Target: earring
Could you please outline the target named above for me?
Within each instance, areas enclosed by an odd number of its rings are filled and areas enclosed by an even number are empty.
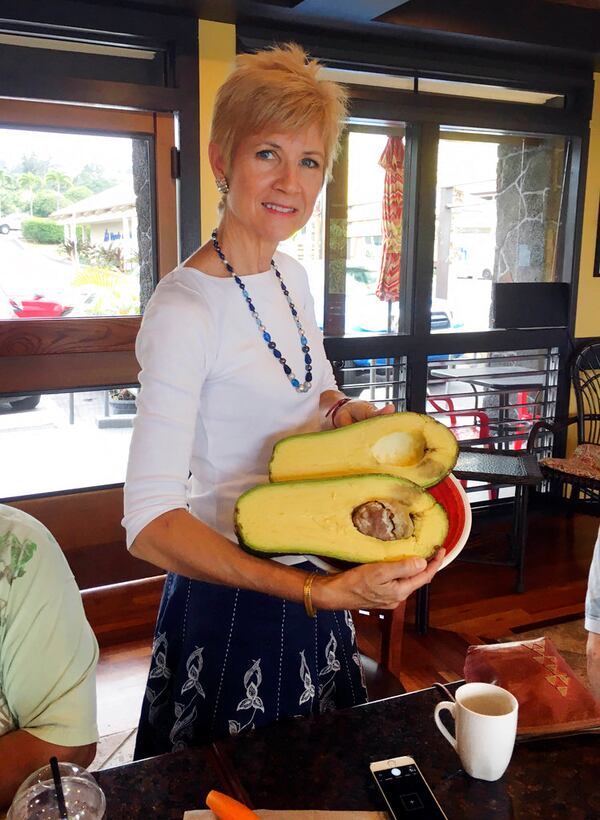
[[[227,181],[225,177],[215,179],[216,186],[219,192],[223,195],[229,194],[229,186]]]

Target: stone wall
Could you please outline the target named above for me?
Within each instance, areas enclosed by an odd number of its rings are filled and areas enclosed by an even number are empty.
[[[564,166],[564,138],[529,138],[499,143],[497,169],[497,222],[494,279],[501,282],[546,282],[560,280],[560,272],[555,265],[555,254]]]
[[[154,288],[153,265],[152,197],[150,178],[150,161],[148,140],[143,139],[132,139],[132,166],[137,215],[138,219],[137,234],[139,253],[140,281],[140,311],[142,314]]]

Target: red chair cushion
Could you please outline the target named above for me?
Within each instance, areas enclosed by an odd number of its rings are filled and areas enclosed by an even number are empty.
[[[581,477],[595,479],[600,479],[600,445],[590,444],[581,444],[576,447],[572,455],[568,458],[546,458],[541,461],[542,465],[565,473]]]

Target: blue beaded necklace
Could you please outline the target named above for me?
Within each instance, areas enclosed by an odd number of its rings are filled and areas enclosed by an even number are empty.
[[[305,367],[305,380],[302,384],[292,371],[259,316],[248,292],[242,280],[235,272],[232,266],[226,259],[217,239],[217,228],[212,231],[212,241],[214,249],[228,271],[233,277],[239,287],[251,313],[255,320],[259,331],[271,352],[281,365],[286,376],[295,390],[300,393],[305,393],[309,391],[312,385],[312,360],[307,338],[298,317],[298,313],[281,276],[273,260],[271,260],[271,265],[279,282],[281,288],[286,298],[300,338],[301,348],[304,355]]]

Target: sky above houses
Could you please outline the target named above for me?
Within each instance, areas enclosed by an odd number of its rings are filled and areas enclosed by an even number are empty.
[[[125,137],[99,136],[83,134],[69,134],[46,131],[21,130],[3,127],[0,131],[0,166],[9,171],[16,167],[23,156],[34,154],[41,160],[49,160],[49,168],[62,171],[72,177],[76,176],[84,166],[90,164],[99,165],[106,169],[107,176],[121,182],[131,176],[132,158],[132,139]]]

